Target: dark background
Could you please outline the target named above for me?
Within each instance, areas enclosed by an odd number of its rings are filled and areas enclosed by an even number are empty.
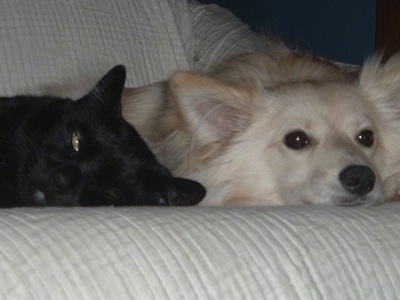
[[[339,61],[354,64],[361,64],[366,57],[375,52],[376,8],[377,0],[198,0],[203,3],[214,3],[230,9],[236,16],[251,26],[253,30],[267,34],[277,35],[292,48],[296,48]]]

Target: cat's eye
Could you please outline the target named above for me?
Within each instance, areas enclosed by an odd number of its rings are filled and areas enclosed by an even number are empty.
[[[294,150],[299,150],[303,149],[309,145],[310,141],[310,139],[305,132],[301,131],[302,130],[298,130],[287,134],[284,139],[284,142],[287,147]]]
[[[356,141],[360,144],[366,147],[371,147],[374,143],[374,133],[370,130],[366,129],[359,132],[356,137]]]
[[[71,143],[74,151],[77,152],[79,152],[80,148],[80,141],[81,137],[79,132],[78,130],[74,130],[72,133],[71,139]]]

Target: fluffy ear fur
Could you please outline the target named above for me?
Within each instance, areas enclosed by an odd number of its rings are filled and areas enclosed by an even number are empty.
[[[183,120],[185,130],[196,136],[196,139],[206,144],[211,142],[229,139],[242,130],[247,124],[250,112],[249,108],[252,104],[252,99],[254,95],[234,87],[210,76],[186,72],[179,72],[172,77],[170,81],[170,91],[175,113],[179,115],[179,119]]]
[[[379,109],[383,110],[384,113],[395,118],[400,118],[400,53],[391,57],[386,63],[382,63],[382,55],[377,55],[367,60],[362,69],[360,74],[359,81],[360,86],[370,99],[376,103]]]

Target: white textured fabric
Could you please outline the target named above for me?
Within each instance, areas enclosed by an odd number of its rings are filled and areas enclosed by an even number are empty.
[[[23,93],[40,93],[61,86],[68,91],[62,93],[87,91],[110,69],[116,64],[126,64],[128,71],[127,86],[137,86],[163,80],[178,69],[187,69],[189,65],[186,54],[191,49],[183,47],[189,43],[182,39],[180,29],[187,28],[186,37],[190,36],[191,31],[190,14],[186,0],[171,0],[173,7],[169,6],[169,1],[141,0],[37,0],[33,1],[19,0],[0,0],[0,74],[0,95],[11,95]],[[174,19],[175,14],[181,15],[181,19]]]
[[[337,208],[309,206],[298,207],[242,208],[136,208],[118,209],[108,208],[86,209],[82,208],[54,209],[17,209],[0,211],[0,299],[72,299],[271,299],[398,299],[400,295],[400,255],[400,203],[367,208]]]
[[[238,53],[258,49],[263,46],[262,41],[246,26],[226,10],[215,6],[203,5],[193,2],[189,4],[186,0],[39,0],[32,1],[18,0],[0,0],[0,79],[0,94],[8,96],[18,94],[40,94],[47,93],[75,98],[79,97],[93,87],[96,82],[110,69],[116,64],[124,64],[128,70],[127,86],[139,86],[163,80],[176,71],[191,68],[204,71],[217,62]]]
[[[216,64],[237,54],[268,48],[268,41],[251,31],[249,26],[241,22],[227,10],[215,5],[201,5],[195,1],[190,1],[190,6],[193,16],[194,53],[192,69],[203,71],[208,71],[213,69]]]

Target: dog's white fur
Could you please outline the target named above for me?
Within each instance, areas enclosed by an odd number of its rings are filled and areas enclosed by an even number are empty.
[[[167,81],[136,89],[126,89],[123,100],[123,113],[126,119],[134,125],[162,163],[171,170],[173,174],[197,180],[207,187],[207,195],[201,205],[270,205],[311,203],[316,204],[374,204],[395,197],[400,181],[400,89],[400,57],[394,57],[385,64],[381,64],[379,55],[366,62],[358,76],[331,63],[305,55],[291,52],[279,44],[274,53],[255,53],[241,55],[221,65],[211,74],[200,74],[188,72],[178,72]],[[348,192],[339,182],[339,173],[349,165],[365,165],[374,170],[376,181],[372,191],[361,197]],[[310,138],[310,144],[302,150],[289,149],[283,141],[288,133],[299,130],[305,132]],[[357,142],[357,136],[364,129],[374,131],[375,141],[370,148]]]

